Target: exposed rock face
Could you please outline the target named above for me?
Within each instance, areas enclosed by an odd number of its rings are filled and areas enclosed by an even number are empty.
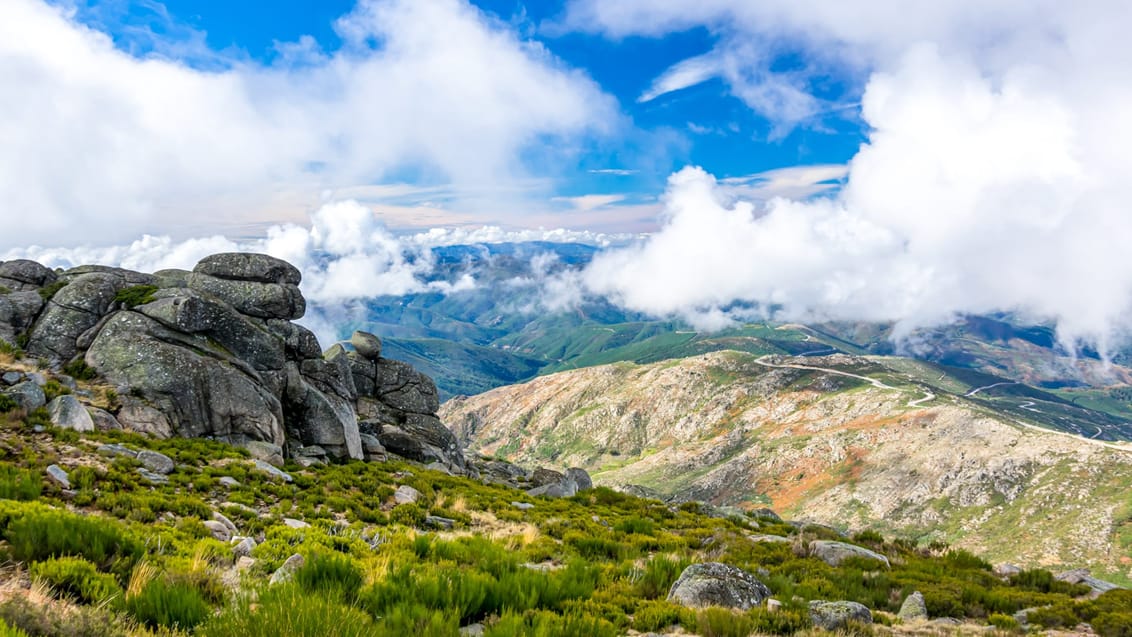
[[[205,257],[192,271],[166,270],[151,275],[103,266],[85,266],[58,273],[30,261],[0,262],[0,338],[12,342],[23,336],[27,353],[58,366],[80,359],[117,387],[122,405],[118,413],[99,415],[99,427],[119,426],[160,436],[208,437],[235,444],[263,444],[297,458],[305,448],[321,448],[323,457],[381,459],[386,450],[426,462],[438,461],[451,469],[463,468],[463,456],[455,438],[437,419],[438,395],[433,381],[408,365],[380,358],[380,338],[358,331],[351,340],[353,353],[337,345],[324,356],[314,333],[290,321],[303,316],[307,305],[299,289],[301,273],[289,263],[263,254],[228,253]],[[42,394],[29,386],[8,389],[25,409],[43,405]],[[369,445],[363,445],[358,415],[365,419]],[[84,411],[80,428],[96,426]],[[53,295],[40,289],[51,284]]]
[[[736,567],[720,563],[704,563],[688,566],[672,586],[667,599],[678,604],[694,608],[714,606],[747,610],[756,606],[771,595],[770,590],[751,574]]]

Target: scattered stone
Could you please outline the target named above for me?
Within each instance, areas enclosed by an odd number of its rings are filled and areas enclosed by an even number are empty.
[[[255,459],[263,461],[275,467],[280,468],[284,466],[283,450],[281,446],[268,442],[255,440],[245,442],[242,446],[249,451],[250,456]]]
[[[234,488],[240,486],[240,482],[234,478],[230,476],[223,476],[218,479],[218,483],[228,488]]]
[[[396,504],[408,504],[417,502],[421,495],[419,491],[408,485],[401,485],[396,490],[393,495]]]
[[[55,376],[55,380],[65,387],[74,392],[78,391],[78,385],[74,378],[67,375],[59,374]]]
[[[14,385],[23,380],[23,375],[19,372],[13,371],[9,371],[0,375],[0,382],[2,382],[6,385]]]
[[[359,331],[354,331],[351,337],[350,342],[354,349],[359,355],[368,360],[375,361],[380,358],[382,347],[382,343],[379,337],[370,333]]]
[[[759,508],[750,512],[751,517],[766,519],[781,523],[782,519],[776,512],[769,508]]]
[[[67,472],[59,466],[55,464],[51,464],[46,469],[46,473],[48,477],[55,481],[58,485],[64,489],[70,489],[71,485],[69,481],[69,477]]]
[[[114,415],[102,409],[94,407],[86,407],[97,431],[116,431],[124,429],[121,424]]]
[[[175,469],[175,464],[173,460],[164,454],[150,450],[142,450],[137,454],[137,458],[145,468],[155,473],[166,475],[171,474]]]
[[[1081,568],[1068,571],[1055,575],[1055,579],[1073,584],[1082,584],[1088,586],[1091,590],[1091,596],[1095,597],[1107,591],[1122,588],[1119,585],[1092,577],[1087,569]]]
[[[883,555],[862,547],[838,541],[819,540],[811,543],[810,549],[812,554],[832,566],[838,566],[846,559],[852,557],[858,557],[880,561],[887,567],[891,567],[888,558]]]
[[[318,445],[309,445],[299,449],[298,454],[299,456],[311,458],[325,459],[328,455],[327,450]]]
[[[1023,569],[1016,565],[1008,563],[1003,563],[995,566],[993,572],[1001,578],[1008,578],[1020,574]]]
[[[298,529],[309,528],[310,524],[302,520],[295,519],[291,518],[283,518],[282,522],[286,526],[293,529]]]
[[[771,595],[770,589],[748,572],[733,566],[715,562],[690,565],[686,568],[672,586],[667,598],[669,601],[693,608],[716,606],[746,610],[760,605],[762,601]]]
[[[202,523],[209,531],[214,539],[222,542],[226,542],[230,541],[232,534],[231,530],[224,524],[216,520],[206,520]]]
[[[163,485],[168,484],[169,480],[167,476],[162,474],[156,473],[144,468],[138,468],[137,472],[142,478],[155,485]]]
[[[439,462],[433,462],[429,464],[424,468],[432,471],[436,471],[451,476],[453,475],[452,471],[445,465]]]
[[[776,599],[772,598],[767,598],[766,601],[767,612],[777,612],[782,608],[783,604],[782,602]]]
[[[565,477],[573,481],[577,486],[577,491],[581,491],[588,490],[593,488],[593,482],[588,472],[581,468],[574,467],[567,469]]]
[[[511,504],[514,507],[524,511],[532,509],[536,506],[532,503],[512,501]]]
[[[909,595],[904,601],[897,615],[903,622],[919,621],[928,620],[928,615],[925,602],[923,595],[918,590]]]
[[[34,425],[32,429],[33,433],[44,433],[46,430],[45,426],[39,425]]]
[[[48,412],[52,423],[57,427],[83,432],[95,431],[94,422],[84,406],[73,395],[60,395],[52,400],[47,406]]]
[[[424,521],[425,526],[427,526],[444,530],[452,530],[455,525],[455,520],[439,516],[427,515]]]
[[[255,468],[273,477],[289,483],[293,481],[292,476],[261,459],[255,459],[253,464]]]
[[[854,621],[866,624],[872,624],[872,616],[870,610],[860,603],[849,601],[826,601],[816,600],[809,603],[809,616],[814,626],[830,631],[835,631],[845,628],[850,621]]]
[[[250,556],[252,552],[257,545],[253,538],[247,537],[239,538],[235,537],[231,540],[236,543],[232,547],[233,555],[237,558],[251,557]]]
[[[273,585],[287,581],[291,579],[296,571],[304,565],[305,561],[302,555],[296,553],[289,557],[270,577],[269,584]]]
[[[46,397],[41,386],[30,380],[25,380],[14,385],[4,392],[7,395],[15,401],[19,407],[28,412],[30,412],[46,405]]]
[[[482,637],[485,633],[485,628],[483,624],[479,623],[475,623],[460,628],[459,633],[461,637]]]
[[[327,464],[324,460],[318,458],[299,456],[294,459],[295,463],[303,468],[307,468]]]
[[[212,514],[212,520],[216,521],[224,525],[233,536],[238,532],[238,530],[234,523],[228,518],[222,514],[214,511]]]
[[[27,372],[26,375],[27,380],[33,382],[41,388],[45,386],[47,382],[47,378],[43,373],[37,372]]]
[[[782,543],[788,543],[793,542],[791,538],[782,536],[765,534],[754,534],[746,536],[752,541],[755,542]]]
[[[123,445],[115,443],[111,443],[109,444],[103,444],[98,447],[96,451],[102,455],[127,457],[136,459],[138,455],[138,452]]]

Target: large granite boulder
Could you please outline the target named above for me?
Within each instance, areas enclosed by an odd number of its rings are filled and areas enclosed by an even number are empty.
[[[813,555],[832,566],[838,566],[845,560],[849,558],[863,558],[882,562],[886,567],[890,566],[888,558],[883,555],[862,547],[838,541],[820,540],[811,543],[810,550]]]
[[[771,591],[753,575],[741,569],[725,564],[712,562],[691,565],[686,568],[672,586],[667,597],[668,601],[692,608],[700,608],[714,606],[746,610],[760,605],[762,601],[771,596]]]
[[[0,285],[14,291],[33,290],[52,284],[58,278],[56,273],[50,269],[34,261],[22,259],[0,262]]]
[[[235,444],[251,440],[262,440],[282,445],[284,441],[282,404],[254,368],[202,334],[193,334],[170,329],[160,322],[138,312],[124,311],[114,315],[99,332],[85,356],[86,362],[112,383],[127,388],[122,394],[123,406],[117,417],[124,427],[160,436],[211,437]]]
[[[826,601],[817,600],[809,602],[809,614],[811,621],[815,627],[831,631],[836,631],[844,628],[851,622],[856,622],[864,624],[871,624],[873,620],[870,609],[859,603],[850,601]]]
[[[55,405],[56,418],[83,429],[113,425],[161,436],[203,436],[242,445],[263,444],[291,455],[313,448],[335,458],[384,458],[386,450],[425,463],[438,462],[451,469],[463,468],[463,452],[453,436],[436,417],[440,399],[433,381],[406,364],[381,358],[380,338],[360,331],[352,337],[353,352],[337,345],[324,354],[313,332],[290,321],[304,315],[307,304],[299,289],[302,274],[290,263],[262,254],[227,253],[205,257],[191,270],[164,270],[150,275],[106,266],[81,266],[59,274],[31,261],[0,262],[0,338],[11,341],[26,333],[28,353],[59,366],[80,358],[116,388],[122,405],[115,415],[100,411],[98,424],[73,397]],[[42,391],[26,386],[7,389],[26,409],[43,405]],[[38,294],[41,287],[64,282],[47,302]],[[363,444],[358,412],[367,420],[367,444]]]
[[[85,340],[84,335],[94,329],[113,308],[115,295],[131,286],[153,284],[153,277],[118,269],[109,268],[104,270],[71,270],[67,273],[68,283],[52,296],[28,336],[27,353],[57,364],[70,361],[89,340],[89,334]]]
[[[0,295],[0,339],[12,344],[16,343],[18,336],[29,329],[44,305],[44,301],[38,291],[28,290],[26,291],[14,291]]]

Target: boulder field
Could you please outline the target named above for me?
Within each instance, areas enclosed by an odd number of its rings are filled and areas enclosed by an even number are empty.
[[[122,427],[162,437],[205,437],[248,447],[264,457],[378,459],[387,451],[462,473],[466,464],[456,439],[437,417],[439,398],[433,380],[404,363],[381,357],[381,339],[371,334],[356,332],[348,345],[336,344],[324,353],[313,332],[294,322],[305,314],[306,302],[299,288],[301,272],[287,262],[263,254],[231,253],[208,256],[190,270],[164,270],[150,274],[103,266],[85,266],[56,271],[30,260],[0,262],[0,338],[55,369],[89,368],[115,388],[121,403],[114,416]]]

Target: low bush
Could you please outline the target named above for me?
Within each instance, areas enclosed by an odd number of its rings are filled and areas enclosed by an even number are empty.
[[[507,612],[499,620],[485,631],[485,637],[613,637],[618,634],[617,629],[610,623],[601,619],[579,615],[561,615],[544,611],[528,611],[523,613]]]
[[[993,613],[987,618],[988,624],[1004,631],[1017,631],[1020,627],[1019,623],[1013,616],[999,613]]]
[[[364,576],[357,562],[347,556],[335,553],[315,552],[295,574],[295,582],[305,593],[314,593],[329,594],[350,602],[355,601],[364,582]]]
[[[1102,637],[1132,637],[1132,611],[1126,611],[1124,612],[1107,612],[1097,615],[1093,620],[1091,624],[1095,632]]]
[[[388,634],[375,629],[374,623],[366,613],[354,607],[343,604],[331,595],[304,593],[297,585],[285,584],[276,586],[262,592],[254,604],[248,599],[242,599],[199,628],[195,633],[207,637],[226,637],[237,635],[244,637],[364,637]],[[412,632],[388,633],[404,637],[426,636],[434,633],[416,631]]]
[[[94,637],[127,637],[129,629],[120,618],[103,608],[79,606],[64,609],[50,605],[35,604],[20,595],[0,603],[0,621],[5,623],[21,637],[48,637],[71,636]]]
[[[13,411],[19,407],[19,403],[12,397],[6,394],[0,394],[0,413],[7,413]]]
[[[35,471],[22,469],[11,465],[1,465],[0,470],[0,499],[19,500],[28,501],[38,499],[42,493],[43,481],[39,472]],[[7,398],[0,394],[0,399]]]
[[[99,572],[94,564],[82,558],[74,557],[61,557],[31,564],[29,569],[31,576],[47,583],[58,592],[70,596],[83,603],[99,603],[119,595],[122,591],[114,576]]]
[[[88,381],[97,377],[97,372],[91,367],[81,358],[77,358],[63,366],[63,372],[68,375],[77,380],[84,381]]]
[[[93,516],[79,515],[57,510],[43,509],[29,509],[21,517],[9,519],[3,533],[13,557],[24,562],[42,561],[55,557],[70,556],[81,557],[93,563],[102,571],[114,572],[122,581],[145,551],[143,545],[112,520]]]
[[[152,628],[160,627],[185,630],[190,630],[210,617],[211,610],[200,591],[194,586],[185,582],[165,579],[158,577],[149,582],[136,594],[126,598],[125,609],[136,620]]]
[[[54,282],[38,289],[38,293],[44,301],[50,301],[61,289],[67,285],[67,281],[63,280],[58,280]]]

